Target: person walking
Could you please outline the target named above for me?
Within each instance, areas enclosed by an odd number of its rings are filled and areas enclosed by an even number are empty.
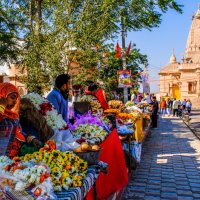
[[[166,108],[166,101],[163,97],[160,103],[160,107],[161,115],[164,116],[165,116]]]
[[[192,104],[189,98],[186,103],[186,109],[189,114],[191,113]]]
[[[166,102],[166,113],[168,114],[168,118],[170,116],[171,112],[172,105],[173,103],[171,99],[169,97]]]
[[[182,106],[183,110],[186,108],[186,104],[187,102],[185,98],[182,102]]]
[[[155,95],[152,100],[153,100],[151,104],[152,106],[152,116],[151,114],[152,122],[152,128],[157,128],[157,120],[158,116],[157,115],[159,107],[158,104],[158,100],[157,102]]]
[[[137,97],[135,92],[133,92],[131,96],[131,100],[135,105],[137,102]]]
[[[47,99],[53,104],[55,108],[58,112],[58,113],[62,115],[63,118],[67,123],[68,119],[68,102],[69,84],[70,76],[67,74],[62,74],[58,76],[55,81],[55,85],[52,91],[48,94]]]
[[[173,116],[175,116],[175,114],[178,118],[178,110],[179,102],[178,99],[177,101],[175,97],[174,99],[172,107],[173,111]]]

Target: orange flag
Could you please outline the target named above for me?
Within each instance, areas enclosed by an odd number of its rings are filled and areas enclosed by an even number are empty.
[[[131,43],[130,41],[128,48],[126,52],[126,56],[128,56],[130,53],[131,47]]]
[[[116,50],[116,58],[120,58],[121,56],[121,49],[117,41]]]

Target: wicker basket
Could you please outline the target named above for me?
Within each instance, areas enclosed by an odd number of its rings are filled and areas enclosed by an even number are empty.
[[[102,149],[93,151],[92,150],[85,152],[75,152],[75,154],[84,160],[88,162],[88,165],[96,165],[98,163],[98,159],[100,155],[100,153]]]

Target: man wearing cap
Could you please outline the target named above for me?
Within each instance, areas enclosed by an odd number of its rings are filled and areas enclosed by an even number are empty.
[[[67,122],[68,106],[68,102],[69,84],[70,76],[67,74],[62,74],[58,76],[55,81],[55,85],[52,91],[48,94],[47,99],[53,104],[55,108],[58,112],[58,113],[62,115],[63,119]]]

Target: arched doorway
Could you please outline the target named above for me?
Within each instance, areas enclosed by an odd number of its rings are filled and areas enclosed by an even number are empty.
[[[173,98],[180,99],[181,98],[180,87],[176,84],[175,83],[172,87],[172,92]]]

